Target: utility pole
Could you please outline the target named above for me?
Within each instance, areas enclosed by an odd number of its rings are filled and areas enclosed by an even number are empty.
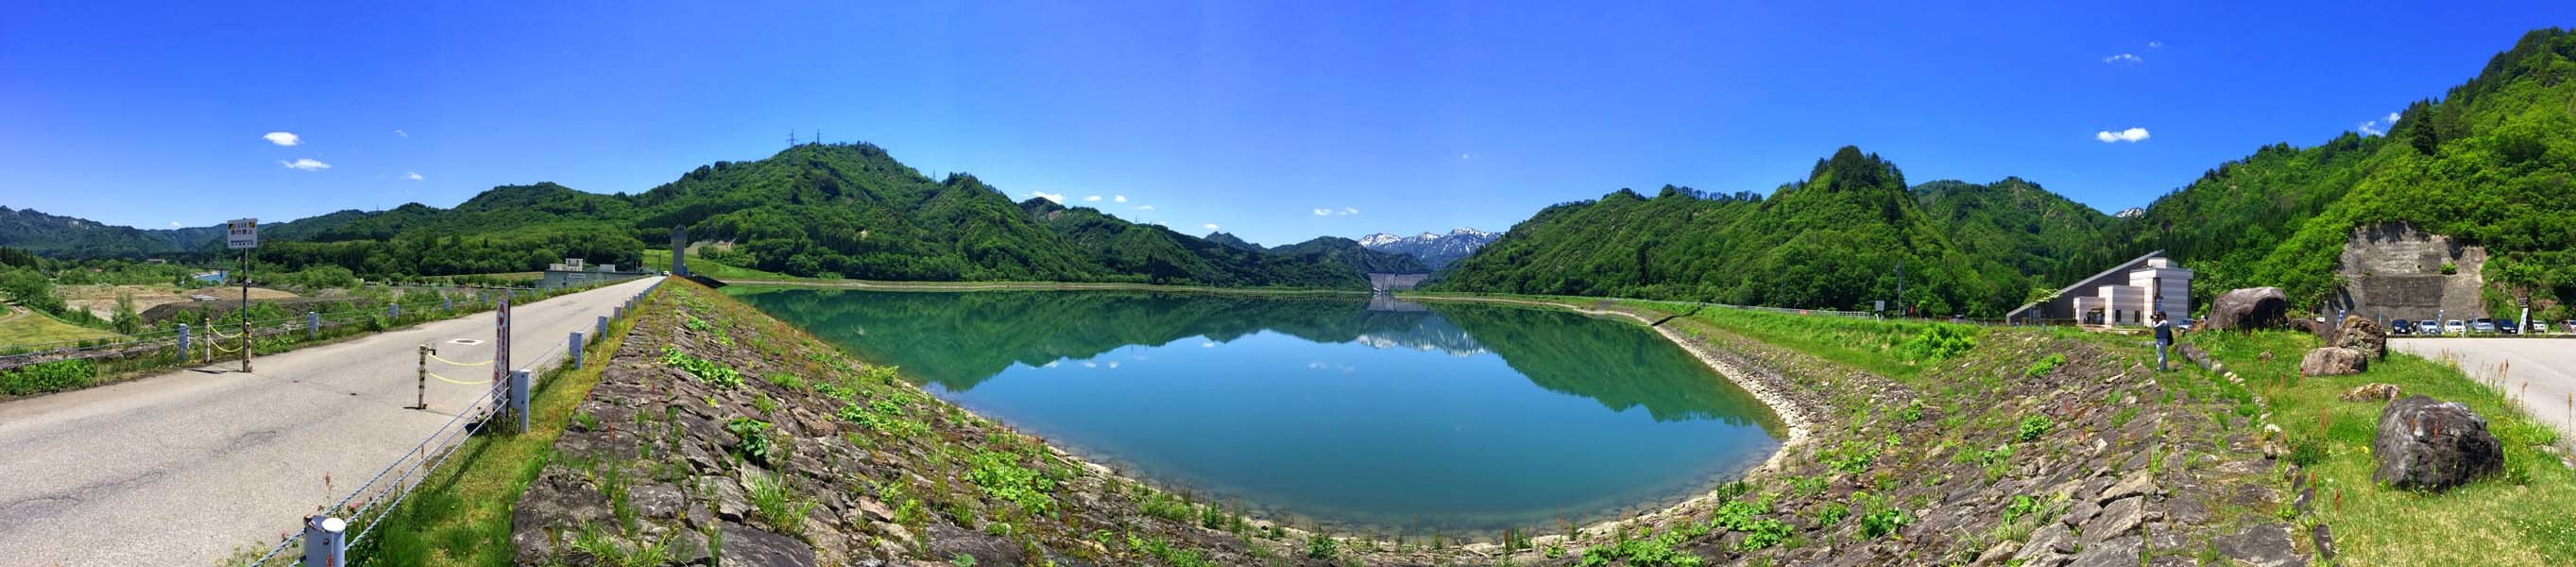
[[[241,372],[246,373],[252,372],[251,358],[253,349],[252,344],[252,328],[249,311],[249,269],[251,260],[250,248],[243,249],[243,273],[241,279],[242,303],[237,312],[242,321],[242,365]]]
[[[1904,288],[1904,265],[1901,257],[1897,263],[1896,269],[1897,275],[1897,298],[1901,309],[1910,316],[1912,312],[1911,305],[1904,302],[1903,290]]]

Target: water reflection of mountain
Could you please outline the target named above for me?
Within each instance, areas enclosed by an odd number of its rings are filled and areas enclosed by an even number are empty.
[[[1131,345],[1157,346],[1201,335],[1223,343],[1267,329],[1310,341],[1438,351],[1463,357],[1492,352],[1537,385],[1555,391],[1590,397],[1615,410],[1642,406],[1657,420],[1724,418],[1734,423],[1769,410],[1648,330],[1562,312],[1484,305],[1433,304],[1426,310],[1372,310],[1371,302],[1356,296],[1255,297],[1141,292],[984,292],[948,293],[789,289],[746,294],[742,300],[868,358],[902,366],[910,376],[962,392],[1016,364],[1036,366],[1066,358],[1088,359]]]

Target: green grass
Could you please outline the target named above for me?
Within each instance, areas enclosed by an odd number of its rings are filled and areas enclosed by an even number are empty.
[[[2536,448],[2559,440],[2555,431],[2510,406],[2506,392],[2486,385],[2446,363],[2394,352],[2358,376],[2302,378],[2295,369],[2304,351],[2319,345],[2313,336],[2286,332],[2251,333],[2193,333],[2186,338],[2225,362],[2270,402],[2273,423],[2284,429],[2300,459],[2313,459],[2319,492],[2316,517],[2331,526],[2344,563],[2358,565],[2576,565],[2576,515],[2576,474]],[[2399,385],[2404,396],[2421,395],[2464,404],[2488,420],[2490,430],[2503,444],[2507,460],[2501,473],[2440,494],[2395,489],[2374,484],[2371,477],[2376,465],[2370,446],[2383,403],[2341,401],[2338,396],[2353,387],[2373,381]],[[2260,360],[2263,352],[2273,353],[2273,360]]]
[[[631,320],[613,321],[605,338],[588,346],[584,367],[559,369],[538,381],[531,402],[531,430],[520,434],[482,434],[469,438],[444,465],[428,474],[409,500],[387,515],[363,549],[351,553],[356,565],[424,565],[513,566],[516,548],[510,542],[513,509],[520,495],[555,456],[553,446],[612,357],[623,343],[632,324]],[[662,548],[602,550],[611,564],[659,564],[629,562],[653,559],[668,551]],[[595,536],[592,543],[608,543]]]
[[[1689,318],[1751,339],[1895,379],[1909,378],[1921,373],[1923,364],[1944,359],[1968,348],[1984,333],[1982,328],[1969,325],[1912,320],[1879,320],[1707,307]],[[1671,313],[1687,311],[1689,307],[1665,302],[1622,300],[1621,305]]]
[[[70,324],[41,313],[13,306],[0,313],[0,336],[7,345],[31,345],[110,338],[120,336],[109,331]]]

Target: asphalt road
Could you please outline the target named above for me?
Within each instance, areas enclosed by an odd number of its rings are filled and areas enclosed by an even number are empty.
[[[302,518],[330,504],[405,454],[490,388],[428,380],[428,410],[408,409],[418,394],[416,346],[435,343],[441,356],[461,363],[492,360],[495,318],[488,311],[339,343],[253,358],[254,373],[240,373],[238,359],[107,386],[0,404],[0,565],[209,565],[240,549],[265,549],[283,533],[298,530]],[[514,365],[527,368],[559,357],[571,331],[590,332],[597,318],[659,278],[647,278],[513,308]],[[431,371],[466,382],[491,378],[490,366],[458,367],[431,361]],[[454,344],[453,339],[477,339],[480,344]]]
[[[2498,362],[2511,362],[2505,368],[2508,391],[2527,400],[2526,407],[2538,421],[2560,428],[2563,437],[2576,438],[2576,427],[2571,427],[2568,401],[2571,393],[2576,393],[2576,338],[2391,338],[2390,345],[2397,350],[2439,361],[2446,352],[2458,360],[2462,370],[2476,378],[2492,382]],[[2527,392],[2522,390],[2524,382],[2530,383]]]

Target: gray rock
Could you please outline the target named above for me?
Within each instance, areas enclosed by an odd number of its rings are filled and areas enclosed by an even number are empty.
[[[2215,538],[2212,543],[2221,555],[2254,567],[2273,567],[2304,566],[2308,562],[2296,553],[2287,528],[2280,524],[2262,524],[2248,527],[2238,533]]]
[[[814,550],[802,542],[790,537],[761,530],[737,523],[727,522],[721,528],[722,546],[721,564],[732,567],[814,567],[818,565]]]
[[[2466,483],[2480,476],[2496,472],[2501,468],[2503,455],[2499,441],[2488,432],[2485,420],[2461,404],[2443,402],[2419,395],[2392,402],[2383,411],[2372,446],[2377,462],[2374,480],[2401,488],[2443,490]]]
[[[716,514],[718,519],[735,522],[741,521],[750,511],[751,507],[744,492],[733,479],[720,477],[702,476],[694,479],[699,491],[709,497],[716,505]]]
[[[2330,565],[2338,554],[2338,552],[2327,524],[2319,523],[2312,526],[2311,534],[2315,548],[2320,559]]]
[[[2306,376],[2325,376],[2357,374],[2368,368],[2368,357],[2362,352],[2354,349],[2334,347],[2323,347],[2310,350],[2304,357],[2300,365],[2300,373]]]
[[[712,565],[714,562],[710,540],[706,535],[694,530],[679,530],[668,541],[672,542],[669,548],[673,562],[680,565]]]
[[[1007,539],[941,523],[928,526],[929,544],[933,558],[953,558],[959,555],[974,556],[976,565],[1020,565],[1026,563],[1022,549]]]
[[[2083,541],[2090,544],[2132,535],[2147,518],[2148,512],[2143,509],[2143,498],[2133,497],[2115,501],[2104,508],[2099,516],[2083,525]]]
[[[2115,484],[2099,493],[2095,501],[2102,503],[2107,503],[2127,497],[2148,495],[2155,489],[2154,480],[2149,472],[2141,469],[2131,473]]]
[[[2232,290],[2221,295],[2212,302],[2207,318],[2200,323],[2200,328],[2208,330],[2279,328],[2287,322],[2287,296],[2282,289],[2275,287],[2261,287]]]
[[[2371,319],[2348,314],[2332,331],[2332,337],[2327,340],[2327,345],[2359,351],[2371,360],[2383,359],[2386,349],[2386,332],[2381,324]]]
[[[2346,391],[2340,397],[2343,401],[2352,402],[2384,402],[2396,399],[2401,393],[2401,387],[2392,384],[2382,383],[2372,383],[2356,387]]]
[[[2064,555],[2069,554],[2075,550],[2076,539],[2072,531],[2061,523],[2050,523],[2039,528],[2031,534],[2030,538],[2013,557],[2024,565],[2053,564],[2050,560],[2062,561]]]
[[[686,497],[678,487],[666,484],[655,483],[636,486],[629,488],[629,497],[639,514],[645,518],[660,519],[680,517],[683,509],[686,505]]]
[[[2007,540],[1995,544],[1980,554],[1972,564],[1978,566],[1992,566],[2005,564],[2022,547],[2019,542]]]
[[[883,535],[885,540],[890,541],[905,547],[915,546],[916,541],[910,530],[900,524],[880,521],[872,524],[876,531]]]
[[[2081,525],[2093,519],[2101,510],[2101,506],[2088,499],[2079,501],[2068,509],[2067,513],[2059,518],[2062,523],[2070,527]]]
[[[2139,564],[2143,543],[2142,537],[2129,536],[2087,546],[2081,553],[2077,554],[2068,565],[2072,567],[2133,567]]]

